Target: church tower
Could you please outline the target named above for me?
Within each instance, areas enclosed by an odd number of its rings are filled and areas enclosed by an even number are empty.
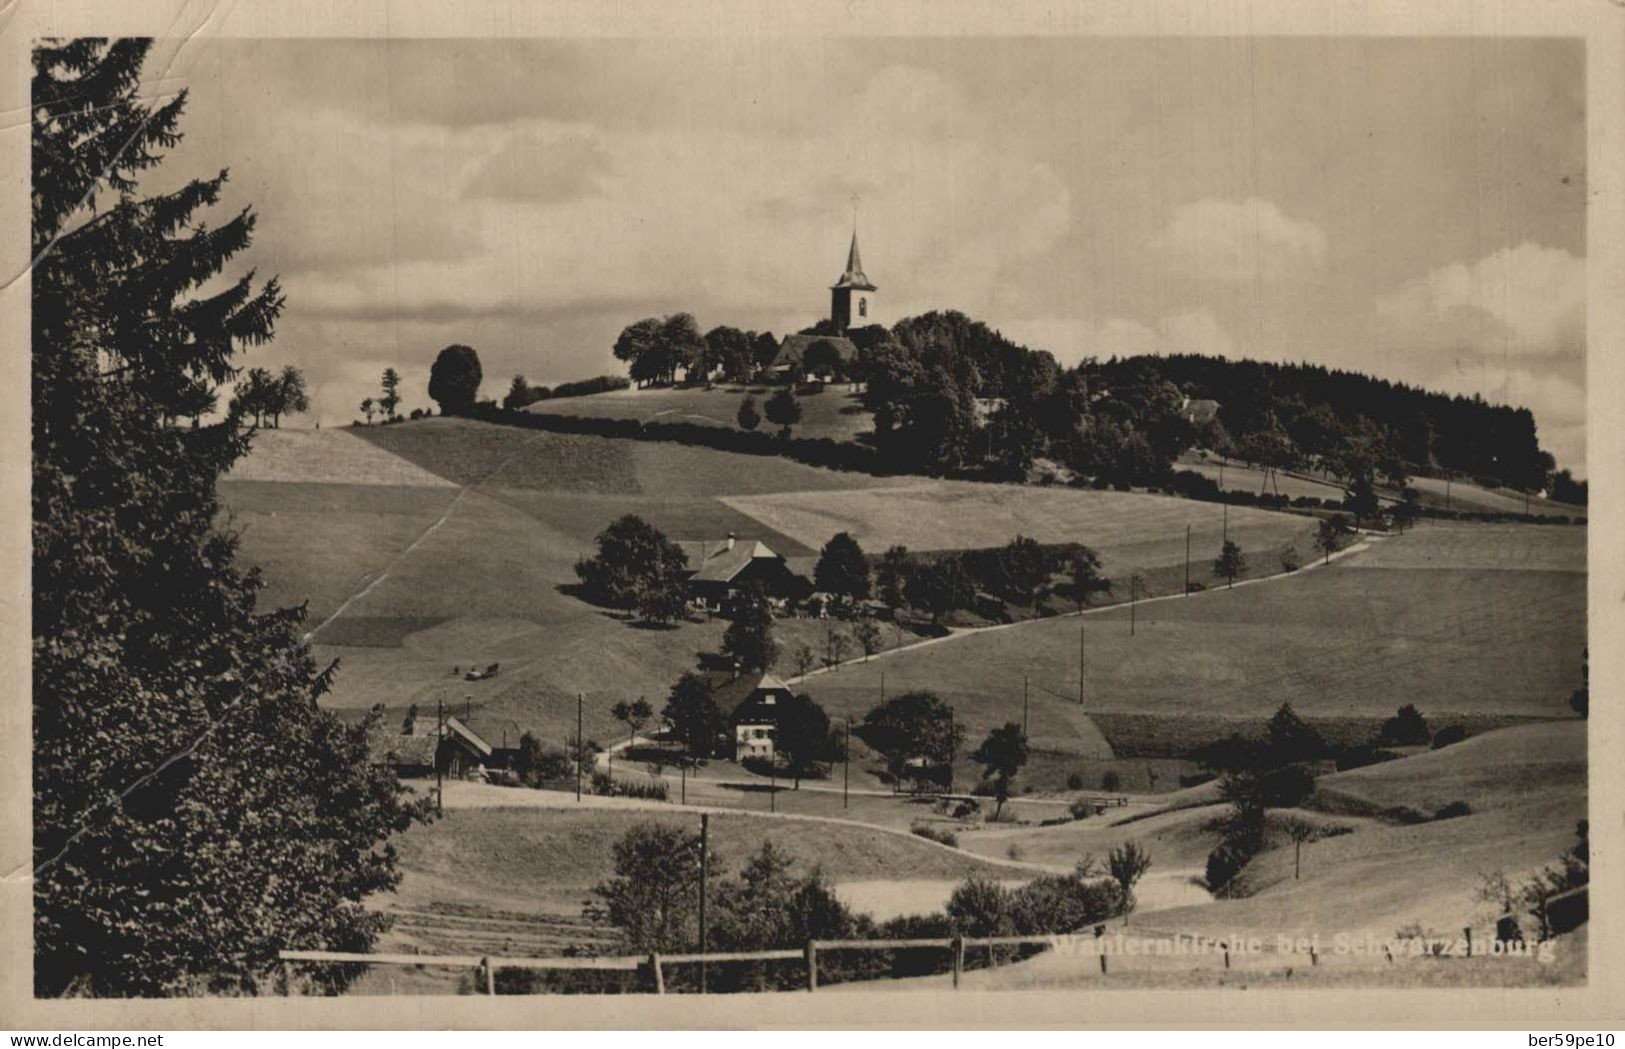
[[[875,302],[876,287],[863,272],[855,226],[845,270],[832,289],[831,319],[837,330],[843,334],[850,328],[861,327],[876,323]]]

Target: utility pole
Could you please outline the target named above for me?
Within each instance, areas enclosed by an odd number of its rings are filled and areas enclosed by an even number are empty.
[[[584,700],[583,694],[578,693],[578,703],[577,732],[575,740],[575,752],[574,757],[577,768],[576,781],[576,800],[580,803],[582,796],[582,771],[584,744],[582,733],[583,704]]]
[[[700,892],[698,913],[699,925],[699,953],[703,956],[700,965],[700,990],[702,994],[707,991],[706,964],[703,957],[707,949],[707,915],[706,911],[708,870],[708,814],[701,813],[700,849]]]
[[[1191,540],[1192,530],[1190,524],[1187,524],[1185,567],[1185,579],[1184,596],[1188,597],[1190,594],[1190,571],[1191,549]]]
[[[848,807],[849,780],[850,762],[851,719],[849,715],[845,719],[845,742],[843,766],[843,809]]]
[[[1084,704],[1085,645],[1084,636],[1084,620],[1080,616],[1079,661],[1079,672],[1078,701],[1080,706]]]
[[[433,759],[436,772],[436,804],[437,816],[443,816],[443,770],[440,751],[444,738],[445,725],[443,700],[437,700],[437,731],[433,755]]]

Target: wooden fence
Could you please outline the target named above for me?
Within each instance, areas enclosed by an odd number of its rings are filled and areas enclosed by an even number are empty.
[[[818,990],[818,954],[823,951],[890,951],[916,949],[940,949],[950,953],[952,986],[959,988],[967,949],[1027,946],[1051,947],[1069,935],[1051,934],[1032,936],[928,938],[878,940],[809,940],[803,947],[755,951],[539,958],[393,953],[352,953],[311,950],[284,950],[278,953],[282,963],[284,995],[294,995],[293,965],[297,963],[431,966],[474,970],[476,984],[485,994],[495,995],[495,973],[498,968],[559,971],[580,970],[635,971],[647,965],[651,975],[651,990],[657,994],[665,994],[664,966],[684,964],[708,964],[800,960],[805,963],[806,991]],[[1106,972],[1106,954],[1100,954],[1101,972]],[[1104,933],[1101,925],[1095,935]]]
[[[997,947],[1056,947],[1065,942],[1100,940],[1107,931],[1103,922],[1082,933],[1021,936],[923,938],[876,940],[809,940],[803,947],[754,951],[540,958],[398,953],[369,954],[308,950],[281,950],[284,995],[295,994],[294,963],[430,966],[472,970],[483,994],[496,995],[495,976],[497,968],[553,971],[590,970],[635,972],[647,965],[653,994],[666,993],[665,967],[670,965],[711,964],[801,960],[805,967],[805,990],[818,990],[818,955],[824,951],[885,951],[937,949],[949,952],[952,987],[960,988],[968,948],[987,948],[991,960]],[[1588,885],[1545,898],[1537,913],[1544,924],[1547,908],[1572,901],[1583,909]],[[1231,944],[1221,938],[1212,940],[1213,952],[1226,970],[1231,967]],[[1167,938],[1191,935],[1137,925],[1133,931],[1142,936]],[[1473,950],[1475,926],[1461,928],[1469,954]],[[1109,950],[1097,949],[1100,973],[1107,974]],[[1514,911],[1492,920],[1533,916],[1527,911]],[[1321,958],[1313,949],[1307,953],[1310,966],[1320,965]],[[1390,952],[1386,959],[1391,965],[1396,960]],[[1493,923],[1488,935],[1497,935]]]

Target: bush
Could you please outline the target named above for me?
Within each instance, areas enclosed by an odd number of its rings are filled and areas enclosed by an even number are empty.
[[[916,823],[911,826],[911,833],[922,838],[948,846],[957,847],[958,843],[957,834],[951,830],[939,828],[927,823]]]
[[[1437,820],[1443,820],[1462,817],[1470,814],[1472,810],[1466,802],[1458,800],[1447,804],[1436,811],[1433,818]]]
[[[1073,820],[1079,820],[1087,818],[1094,813],[1094,805],[1082,799],[1078,799],[1071,802],[1068,807],[1069,814]]]
[[[1079,790],[1083,789],[1084,781],[1082,774],[1078,772],[1072,772],[1067,775],[1066,784],[1068,790]]]
[[[555,387],[541,399],[556,399],[593,394],[629,388],[630,380],[624,376],[605,375],[583,380],[563,383]]]
[[[1297,571],[1301,566],[1301,559],[1297,550],[1290,546],[1283,549],[1280,554],[1280,562],[1284,571],[1288,573]]]
[[[1121,775],[1115,770],[1108,770],[1103,775],[1101,781],[1101,789],[1110,792],[1115,792],[1121,789]]]
[[[665,801],[669,800],[669,786],[664,780],[634,781],[613,779],[608,773],[594,771],[591,776],[591,793],[602,796],[623,797],[650,800]]]
[[[1397,711],[1395,716],[1384,721],[1377,738],[1377,744],[1410,745],[1425,745],[1430,742],[1431,734],[1425,718],[1413,704],[1406,704]]]
[[[1260,777],[1260,790],[1266,806],[1288,808],[1298,806],[1314,792],[1314,771],[1303,764],[1292,764],[1268,771]]]
[[[1440,749],[1461,742],[1467,738],[1467,733],[1464,726],[1457,724],[1444,727],[1435,733],[1432,743],[1432,749]]]
[[[1222,843],[1209,854],[1206,862],[1205,879],[1209,891],[1217,894],[1231,885],[1251,857],[1231,844]]]

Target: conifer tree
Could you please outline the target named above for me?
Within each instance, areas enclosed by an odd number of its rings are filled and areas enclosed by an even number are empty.
[[[284,300],[276,279],[257,284],[252,269],[212,294],[199,293],[251,240],[256,218],[247,208],[215,225],[202,217],[219,199],[226,171],[160,195],[143,195],[135,180],[177,143],[186,92],[160,103],[143,102],[137,90],[149,40],[42,41],[33,51],[32,120],[33,841],[36,994],[146,995],[258,989],[275,970],[278,948],[367,949],[383,922],[361,900],[396,883],[395,858],[385,839],[413,818],[393,774],[367,763],[366,724],[347,726],[316,706],[337,665],[318,673],[300,631],[305,609],[260,610],[258,571],[235,567],[236,538],[216,529],[218,476],[248,449],[239,409],[209,427],[171,426],[235,376],[239,351],[268,341]]]

